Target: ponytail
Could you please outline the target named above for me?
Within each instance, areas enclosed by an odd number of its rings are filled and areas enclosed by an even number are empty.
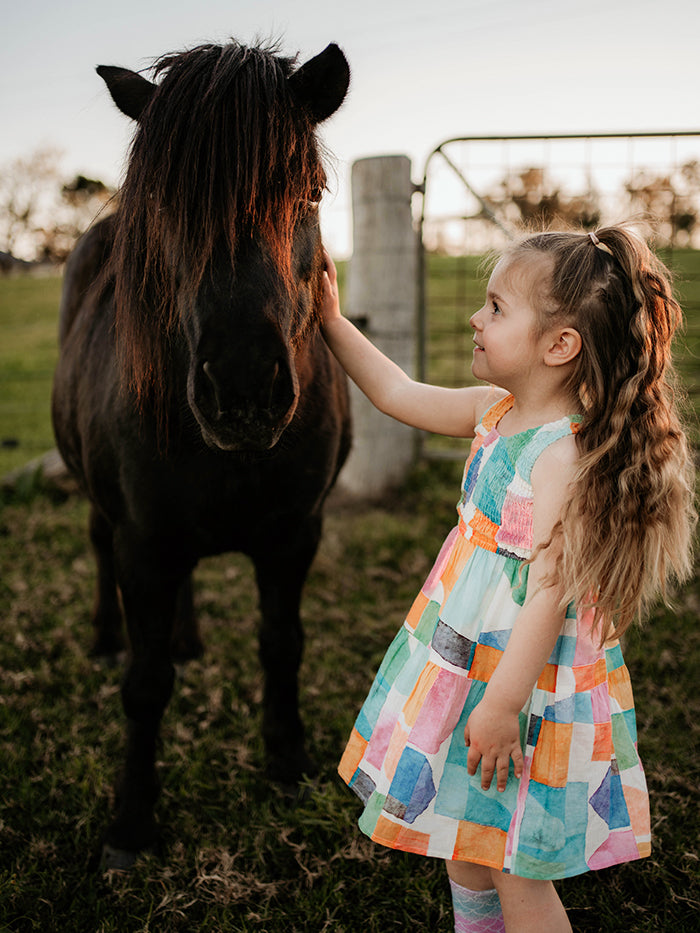
[[[566,590],[566,601],[574,600],[580,609],[592,606],[602,640],[621,635],[637,615],[643,613],[660,591],[665,597],[670,580],[684,580],[691,571],[691,549],[695,515],[693,505],[694,469],[677,407],[678,392],[671,354],[671,339],[682,321],[682,310],[673,295],[668,272],[641,240],[622,226],[599,229],[593,236],[568,233],[539,234],[514,247],[513,254],[534,249],[553,255],[554,264],[542,327],[564,320],[580,332],[583,345],[567,386],[583,420],[576,437],[580,458],[571,499],[551,538],[561,540],[555,574]]]

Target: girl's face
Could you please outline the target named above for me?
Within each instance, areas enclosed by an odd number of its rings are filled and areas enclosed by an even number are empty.
[[[535,296],[543,291],[541,285],[542,277],[550,275],[550,259],[542,255],[516,259],[503,259],[498,262],[488,283],[485,305],[470,318],[470,324],[474,330],[474,352],[471,371],[475,377],[516,393],[523,380],[530,380],[542,362],[547,335],[538,335],[536,314],[532,304]]]

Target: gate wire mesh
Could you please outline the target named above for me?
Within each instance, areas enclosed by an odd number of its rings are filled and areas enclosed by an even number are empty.
[[[676,289],[686,316],[686,329],[676,340],[676,359],[691,406],[691,434],[698,443],[697,414],[700,407],[700,131],[671,133],[474,137],[453,138],[440,144],[429,156],[424,172],[419,227],[419,379],[451,387],[471,384],[472,333],[467,319],[481,306],[490,269],[484,259],[505,246],[513,235],[528,229],[565,226],[588,230],[631,219],[674,273]],[[421,441],[421,454],[430,458],[464,458],[466,442],[425,434]]]

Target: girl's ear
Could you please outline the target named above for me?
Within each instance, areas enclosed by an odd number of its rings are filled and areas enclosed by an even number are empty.
[[[563,329],[554,331],[551,342],[549,343],[545,352],[545,365],[554,366],[564,365],[574,360],[581,350],[582,344],[582,340],[578,331],[571,327],[567,327]]]

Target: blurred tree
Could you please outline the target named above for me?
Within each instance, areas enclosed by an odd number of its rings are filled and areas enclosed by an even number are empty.
[[[33,234],[40,214],[50,196],[50,192],[58,183],[58,150],[43,148],[26,157],[16,159],[2,167],[0,174],[0,248],[14,258],[34,258]]]
[[[642,168],[635,170],[623,184],[621,193],[629,199],[622,209],[620,204],[608,205],[608,211],[644,220],[651,228],[659,244],[674,246],[694,246],[700,226],[700,161],[692,160],[663,172]],[[582,194],[570,194],[557,184],[545,168],[531,167],[504,176],[483,199],[486,205],[498,218],[515,227],[543,228],[561,226],[595,228],[603,222],[603,200],[594,187]]]
[[[57,149],[44,147],[27,156],[15,159],[0,168],[0,250],[15,259],[61,262],[67,257],[78,237],[108,203],[114,192],[102,182],[79,175],[68,184],[62,180],[60,168],[61,153]]]
[[[633,212],[641,212],[651,227],[657,240],[664,241],[673,246],[693,246],[693,234],[697,226],[700,203],[700,163],[695,159],[665,173],[656,173],[643,169],[637,170],[625,184],[625,189],[630,198]]]
[[[60,190],[61,208],[48,224],[43,225],[36,230],[39,258],[49,262],[58,263],[65,261],[79,237],[105,208],[114,195],[113,191],[101,181],[77,175],[71,182],[64,184]]]
[[[582,194],[568,194],[554,181],[545,168],[530,167],[504,177],[484,198],[487,204],[496,214],[515,226],[538,227],[563,226],[575,226],[594,227],[598,225],[601,214],[598,194],[593,188]]]

